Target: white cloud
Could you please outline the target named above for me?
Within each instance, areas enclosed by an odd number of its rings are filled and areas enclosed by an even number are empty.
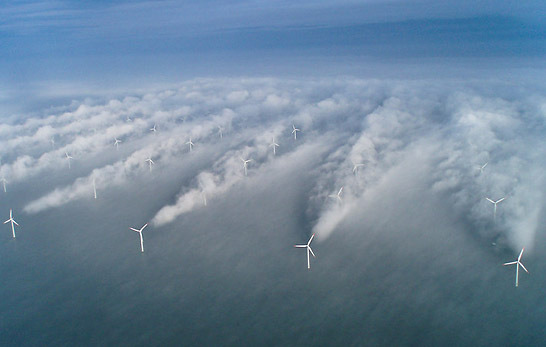
[[[193,153],[205,168],[197,170],[193,180],[174,194],[174,202],[161,207],[153,219],[154,225],[163,225],[215,198],[230,193],[234,185],[245,184],[241,157],[250,157],[249,180],[267,177],[266,167],[289,168],[287,161],[296,159],[301,151],[320,147],[308,145],[322,143],[317,163],[310,173],[315,183],[308,199],[307,211],[319,240],[323,240],[338,228],[348,215],[359,213],[365,218],[367,211],[363,202],[378,194],[396,203],[399,195],[417,188],[440,197],[452,207],[454,213],[465,217],[484,238],[504,240],[515,248],[533,243],[543,202],[540,186],[543,181],[544,148],[541,144],[543,99],[532,95],[518,100],[500,95],[484,96],[467,84],[444,85],[439,82],[366,81],[350,79],[307,81],[263,79],[204,79],[185,82],[176,88],[113,100],[100,104],[73,105],[73,110],[38,119],[31,118],[20,124],[3,124],[0,133],[5,134],[1,172],[10,182],[21,183],[42,173],[66,170],[64,151],[70,152],[89,173],[27,204],[25,211],[30,213],[52,208],[89,195],[91,179],[95,178],[100,189],[123,184],[133,175],[147,172],[145,158],[150,154],[156,163],[154,170],[166,169],[188,154],[186,142],[190,136],[199,151]],[[500,207],[495,224],[485,196],[497,197],[508,196]],[[342,205],[336,205],[327,196],[344,186]],[[290,133],[293,122],[304,131],[295,142]],[[273,138],[281,145],[275,159],[269,145]],[[113,144],[113,137],[121,138],[123,149],[116,153]],[[352,171],[353,163],[363,163],[356,175]],[[160,131],[153,135],[148,129],[156,123]],[[55,149],[47,142],[52,136],[56,139]],[[478,168],[486,162],[490,162],[482,174]],[[218,126],[223,128],[224,139],[219,139]],[[96,163],[88,162],[86,158],[95,158]],[[385,211],[385,218],[394,218]]]

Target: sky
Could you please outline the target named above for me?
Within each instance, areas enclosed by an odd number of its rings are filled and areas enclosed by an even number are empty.
[[[115,2],[21,1],[0,5],[0,169],[0,215],[8,219],[10,208],[17,222],[15,239],[9,224],[3,224],[0,235],[0,345],[369,345],[373,346],[452,345],[531,346],[543,343],[546,306],[542,292],[546,284],[545,173],[546,95],[544,85],[545,28],[543,2],[423,1],[198,2],[158,1]],[[519,269],[519,287],[515,288],[515,267],[501,265],[516,259],[524,247],[522,261],[529,273]],[[311,268],[307,268],[306,250],[292,246],[306,243],[313,234]],[[137,230],[146,224],[142,253]]]
[[[2,62],[0,69],[2,92],[0,99],[6,112],[20,110],[16,104],[30,104],[23,112],[34,107],[34,101],[59,99],[61,104],[71,97],[85,97],[92,93],[98,94],[123,92],[130,88],[148,88],[152,83],[161,85],[199,77],[232,76],[314,76],[318,68],[322,75],[343,75],[386,78],[418,78],[442,76],[471,78],[478,75],[500,76],[511,70],[514,75],[536,76],[536,70],[543,68],[542,57],[545,51],[543,14],[545,9],[542,1],[456,1],[305,1],[299,2],[277,1],[273,3],[262,1],[209,1],[197,3],[174,1],[96,1],[92,2],[68,1],[9,1],[0,10],[0,31]]]

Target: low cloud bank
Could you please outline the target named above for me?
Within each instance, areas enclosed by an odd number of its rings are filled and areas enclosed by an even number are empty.
[[[338,79],[310,81],[263,79],[205,79],[185,82],[175,89],[110,101],[101,105],[78,105],[73,111],[0,127],[0,133],[6,135],[1,152],[3,158],[0,174],[10,181],[21,182],[34,178],[39,173],[54,172],[64,165],[66,151],[81,159],[114,150],[114,138],[119,138],[124,149],[122,158],[93,169],[86,175],[41,197],[31,199],[24,211],[31,213],[57,207],[90,194],[93,178],[101,188],[124,184],[129,176],[145,172],[149,165],[144,160],[150,156],[156,164],[152,170],[164,168],[188,154],[190,138],[198,149],[213,146],[218,152],[215,158],[208,159],[207,169],[198,171],[191,183],[172,193],[175,201],[160,208],[152,220],[156,226],[164,225],[221,195],[229,194],[233,186],[244,183],[245,174],[242,159],[253,159],[247,165],[248,172],[255,180],[268,173],[262,168],[303,149],[321,147],[319,159],[308,174],[314,178],[314,187],[308,196],[307,215],[313,222],[319,240],[327,238],[352,213],[367,214],[362,202],[370,191],[390,184],[403,187],[401,192],[384,191],[395,202],[403,190],[422,189],[440,196],[453,207],[453,212],[466,219],[484,237],[506,243],[515,248],[532,245],[544,199],[542,191],[545,152],[543,142],[546,103],[543,97],[520,89],[517,96],[507,95],[501,87],[497,96],[493,82],[486,96],[471,84],[438,82],[370,81],[350,79]],[[506,196],[493,219],[493,206],[486,198],[497,200]],[[413,172],[424,172],[426,177],[416,180]],[[293,125],[302,130],[293,139]],[[340,199],[333,197],[342,188]]]

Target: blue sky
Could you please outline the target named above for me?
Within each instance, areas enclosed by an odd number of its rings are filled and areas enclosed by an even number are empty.
[[[175,82],[201,76],[308,76],[345,74],[366,77],[405,77],[418,78],[436,74],[459,75],[461,67],[481,70],[496,67],[505,71],[507,66],[528,66],[542,68],[541,61],[546,50],[545,29],[539,13],[544,13],[545,5],[539,1],[522,2],[470,1],[303,1],[295,3],[288,1],[209,1],[191,2],[169,1],[97,1],[84,3],[77,1],[18,1],[6,3],[0,10],[0,33],[2,62],[0,68],[1,102],[8,105],[33,95],[93,94],[93,89],[114,90],[137,86],[145,87],[153,83]]]

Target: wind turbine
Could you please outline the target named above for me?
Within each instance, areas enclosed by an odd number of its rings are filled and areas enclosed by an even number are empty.
[[[130,229],[138,233],[139,233],[140,239],[141,248],[141,252],[144,252],[143,243],[143,238],[142,233],[143,229],[147,227],[148,224],[147,223],[139,229],[136,229],[131,227]]]
[[[353,165],[353,169],[352,170],[353,174],[357,175],[358,171],[358,168],[364,166],[364,164],[362,163],[356,163],[355,165],[355,163],[351,161]]]
[[[519,268],[520,265],[528,274],[529,272],[521,262],[522,255],[524,251],[524,249],[523,247],[516,261],[505,263],[502,265],[504,266],[516,264],[516,275],[515,286],[518,287]]]
[[[272,142],[269,146],[273,148],[273,152],[275,156],[276,154],[276,147],[279,147],[279,144],[276,143],[274,139],[275,138],[272,138]]]
[[[3,223],[3,224],[7,224],[7,223],[11,222],[11,225],[13,236],[14,239],[16,237],[15,233],[14,224],[18,226],[20,225],[13,219],[12,213],[12,209],[10,209],[10,218]]]
[[[54,146],[55,148],[55,141],[53,137],[50,139],[50,142],[53,148]]]
[[[154,165],[155,164],[151,158],[151,157],[152,156],[148,157],[145,161],[149,163],[149,167],[151,173],[152,170],[152,165]]]
[[[5,193],[7,192],[6,189],[6,185],[7,181],[4,176],[1,180],[3,184],[3,188]]]
[[[494,201],[491,199],[486,197],[486,201],[487,200],[492,203],[494,204],[494,220],[496,217],[497,204],[504,200],[507,197],[504,197],[496,201]]]
[[[248,159],[246,160],[241,157],[240,159],[242,160],[244,169],[245,176],[247,176],[247,164],[252,161],[252,159]]]
[[[67,161],[68,159],[68,165],[69,169],[71,168],[70,159],[73,159],[72,155],[71,157],[65,150],[65,154]]]
[[[123,142],[122,141],[116,138],[115,139],[114,146],[116,146],[116,149],[119,150],[119,143]]]
[[[191,139],[191,136],[188,142],[185,143],[189,145],[189,151],[191,152],[194,145],[194,144]]]
[[[306,248],[307,252],[307,259],[308,269],[310,269],[310,253],[314,256],[312,257],[316,257],[313,251],[310,246],[311,243],[315,235],[314,233],[310,238],[307,244],[303,245],[294,245],[294,247],[299,248]]]
[[[343,188],[343,185],[338,192],[337,194],[332,194],[327,196],[331,198],[337,199],[337,200],[340,204],[342,201],[341,196]]]
[[[483,171],[488,164],[488,163],[487,161],[484,165],[480,166],[479,170],[480,168],[480,173],[483,174]]]
[[[132,120],[128,114],[126,117],[126,122],[131,122]]]
[[[299,130],[301,129],[296,128],[294,124],[293,125],[293,129],[292,133],[294,134],[294,138],[296,141],[297,137],[297,132],[302,130]]]
[[[157,129],[156,128],[156,124],[154,124],[154,126],[149,130],[151,131],[155,133],[156,133]]]
[[[206,193],[204,192],[202,192],[203,204],[205,206],[207,206],[207,200]]]
[[[95,178],[94,177],[92,183],[93,183],[94,199],[97,199],[97,195],[96,186]]]
[[[223,138],[223,132],[224,128],[218,125],[217,127],[218,129],[218,133],[221,139]]]

